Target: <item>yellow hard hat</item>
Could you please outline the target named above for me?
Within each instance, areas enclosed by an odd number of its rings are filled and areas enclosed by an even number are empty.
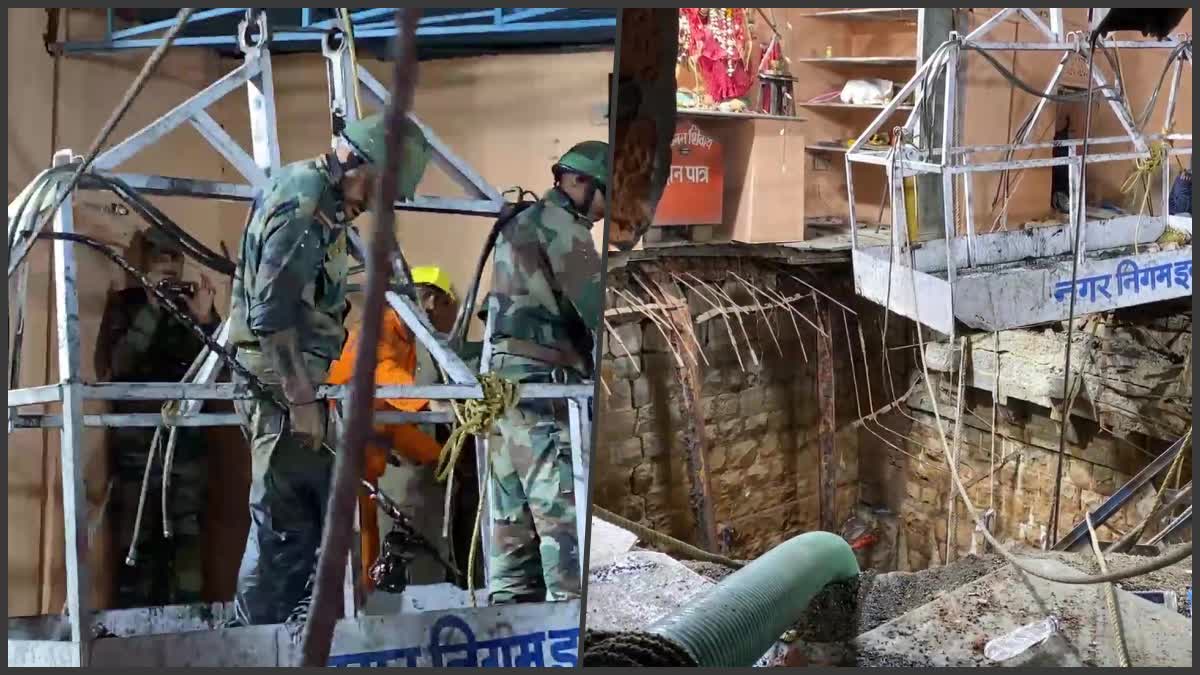
[[[434,266],[412,267],[413,282],[416,284],[425,284],[433,286],[445,292],[452,300],[456,299],[452,286],[451,280],[448,274],[439,267]]]

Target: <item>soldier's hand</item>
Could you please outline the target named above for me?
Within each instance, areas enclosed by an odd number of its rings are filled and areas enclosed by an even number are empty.
[[[316,448],[324,440],[325,432],[325,419],[322,408],[323,401],[315,401],[308,403],[291,405],[289,413],[292,433],[303,438]]]
[[[205,322],[211,318],[214,304],[215,293],[215,289],[207,276],[202,274],[200,278],[200,282],[194,296],[188,299],[188,308],[193,317],[200,322]]]

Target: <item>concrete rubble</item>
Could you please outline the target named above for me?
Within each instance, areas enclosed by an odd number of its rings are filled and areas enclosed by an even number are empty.
[[[849,646],[857,666],[953,667],[990,666],[1119,666],[1115,634],[1103,597],[1102,586],[1055,584],[1006,566],[993,573],[936,597],[922,606],[857,637]],[[1132,666],[1191,666],[1190,621],[1177,613],[1122,590],[1117,590],[1117,603]],[[983,648],[991,640],[1052,615],[1059,619],[1059,631],[1047,640],[1000,664],[989,662]],[[1040,572],[1072,573],[1072,567],[1053,559],[1023,559]]]

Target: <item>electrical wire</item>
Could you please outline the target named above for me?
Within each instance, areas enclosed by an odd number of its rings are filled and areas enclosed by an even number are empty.
[[[1071,406],[1071,359],[1077,296],[1076,287],[1078,280],[1079,251],[1085,222],[1086,166],[1091,128],[1092,108],[1092,93],[1095,88],[1092,79],[1098,33],[1093,33],[1088,56],[1088,84],[1084,134],[1079,163],[1078,193],[1074,219],[1071,273],[1071,290],[1068,308],[1066,340],[1064,350],[1064,379],[1062,399],[1064,406]],[[1051,511],[1048,531],[1051,541],[1057,541],[1057,535],[1060,506],[1060,494],[1064,465],[1066,430],[1070,416],[1070,407],[1064,407],[1060,428],[1058,454],[1054,486],[1054,500]]]
[[[82,189],[104,189],[112,193],[148,224],[176,243],[184,254],[204,266],[225,276],[233,276],[236,268],[235,262],[208,247],[191,235],[125,182],[117,178],[86,170],[78,182]],[[71,163],[48,170],[39,175],[19,197],[9,225],[9,250],[33,237],[34,229],[21,229],[22,221],[41,211],[38,206],[45,203],[48,191],[61,189],[69,175],[73,175],[79,163]]]
[[[81,162],[76,169],[69,185],[58,197],[48,214],[42,217],[34,229],[36,233],[42,232],[50,220],[78,184],[84,173],[95,159],[100,149],[129,109],[152,75],[193,12],[194,8],[182,8],[177,15],[176,22],[166,33],[108,119]],[[29,240],[27,245],[14,252],[10,250],[8,274],[10,278],[31,249],[36,235]]]
[[[1191,44],[1191,39],[1179,43],[1171,52],[1166,61],[1146,107],[1136,122],[1136,127],[1140,132],[1144,129],[1155,106],[1167,74],[1175,61],[1183,56]],[[1047,95],[1034,89],[984,50],[969,44],[965,45],[984,55],[1009,81],[1022,90],[1039,98],[1061,102],[1072,102],[1078,97],[1085,97],[1087,92],[1063,95]],[[1029,126],[1036,122],[1033,116],[1034,108],[1012,136],[1011,141],[1014,145],[1017,139],[1026,133]],[[992,202],[993,209],[999,201],[1003,187],[1010,174],[1011,169],[1004,169]],[[1118,67],[1117,72],[1121,82],[1115,95],[1126,103],[1126,107],[1132,116],[1132,108],[1129,104],[1123,82],[1123,77]],[[1007,151],[1006,161],[1010,161],[1017,151],[1013,148]],[[1091,88],[1091,69],[1089,65],[1089,91]],[[1017,169],[1018,175],[1023,174],[1024,169]],[[1095,47],[1089,50],[1089,63],[1091,54]],[[1008,200],[1006,197],[1004,207],[1007,207]],[[1105,56],[1111,59],[1105,50]]]

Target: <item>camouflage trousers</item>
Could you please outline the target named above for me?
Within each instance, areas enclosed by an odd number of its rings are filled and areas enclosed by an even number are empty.
[[[234,402],[250,447],[252,469],[249,499],[250,525],[237,582],[235,611],[238,622],[244,625],[284,623],[299,604],[310,597],[332,479],[333,457],[329,452],[292,435],[285,414],[269,401],[252,399]],[[238,359],[268,385],[277,385],[279,379],[262,361],[239,350]],[[319,364],[310,364],[310,376],[316,383],[324,380],[324,374]]]
[[[116,608],[148,607],[199,602],[203,589],[203,558],[201,540],[201,522],[207,494],[207,445],[203,429],[179,427],[172,466],[167,508],[172,531],[169,539],[165,537],[162,512],[162,472],[166,441],[165,433],[152,468],[137,542],[135,566],[124,564],[133,539],[144,474],[154,433],[153,428],[119,428],[109,431],[109,445],[114,458],[115,480],[112,497],[117,563]]]
[[[487,492],[494,522],[488,562],[488,582],[492,604],[567,600],[579,597],[581,588],[574,483],[566,401],[558,400],[522,402],[500,420],[489,440],[491,471]],[[493,359],[493,370],[507,379],[518,382],[551,382],[551,371],[545,364],[521,357],[498,353]]]

